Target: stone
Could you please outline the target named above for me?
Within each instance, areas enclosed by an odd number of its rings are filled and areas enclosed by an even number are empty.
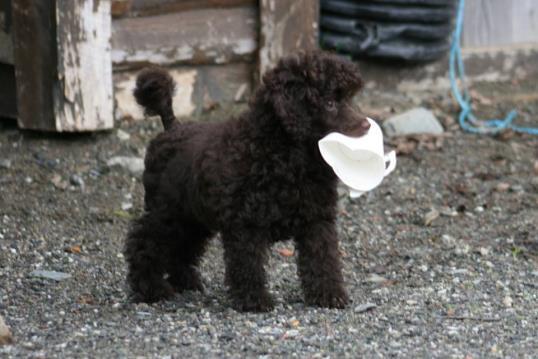
[[[357,306],[354,308],[354,312],[358,313],[362,313],[368,311],[377,307],[376,304],[372,303],[366,303]]]
[[[126,141],[130,139],[130,134],[120,129],[118,129],[116,133],[117,136],[120,141]]]
[[[375,283],[382,283],[387,281],[387,279],[383,277],[378,275],[378,274],[373,273],[366,278],[366,282]]]
[[[124,211],[128,211],[132,209],[133,207],[133,203],[131,202],[125,201],[127,202],[122,202],[121,205],[121,209]]]
[[[55,187],[59,189],[64,190],[68,187],[68,185],[67,181],[63,180],[61,175],[57,174],[56,174],[52,177],[51,181]]]
[[[30,273],[31,276],[59,281],[60,281],[71,278],[71,275],[66,273],[54,271],[42,270],[35,270]]]
[[[440,212],[435,209],[431,209],[423,218],[423,222],[425,226],[429,226],[440,216]]]
[[[11,160],[7,159],[0,159],[0,168],[9,169],[10,169],[12,164]]]
[[[78,174],[74,174],[70,176],[70,183],[73,185],[81,188],[84,189],[85,185],[85,183],[81,176],[77,175]]]
[[[512,307],[513,303],[513,299],[509,296],[505,296],[503,300],[503,303],[505,307]]]
[[[0,346],[4,345],[11,344],[13,343],[13,339],[12,334],[9,328],[6,324],[2,316],[0,316]]]
[[[133,175],[138,176],[142,174],[144,170],[144,159],[137,157],[119,156],[110,158],[107,162],[108,167],[114,167],[118,166],[127,170]]]
[[[438,120],[432,112],[422,107],[418,107],[404,113],[392,117],[383,122],[382,125],[386,135],[390,137],[398,136],[402,136],[414,134],[427,134],[438,135],[443,133],[444,131],[442,126]]]

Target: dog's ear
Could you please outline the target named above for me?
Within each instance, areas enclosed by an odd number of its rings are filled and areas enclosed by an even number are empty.
[[[281,123],[286,132],[292,135],[298,139],[304,139],[310,131],[311,120],[307,108],[305,101],[305,92],[301,85],[289,83],[280,90],[278,91],[272,91],[269,101],[278,119]]]
[[[264,75],[262,85],[258,92],[258,96],[261,97],[265,108],[269,108],[286,132],[298,139],[303,139],[309,134],[311,125],[311,118],[307,104],[308,88],[304,81],[304,77],[294,72],[300,71],[298,58],[292,57],[280,62],[278,66]]]

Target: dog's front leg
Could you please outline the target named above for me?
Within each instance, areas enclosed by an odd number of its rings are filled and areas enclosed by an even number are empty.
[[[309,224],[304,229],[295,239],[298,250],[298,270],[302,283],[306,304],[311,305],[333,308],[344,308],[349,301],[349,298],[343,284],[342,268],[338,246],[338,241],[334,222],[323,221]]]
[[[260,312],[272,310],[274,305],[266,285],[267,280],[264,266],[267,261],[269,245],[269,237],[262,231],[247,230],[241,231],[236,230],[231,233],[223,233],[223,241],[225,253],[224,256],[226,268],[226,282],[230,287],[230,292],[234,306],[238,311],[249,311]]]

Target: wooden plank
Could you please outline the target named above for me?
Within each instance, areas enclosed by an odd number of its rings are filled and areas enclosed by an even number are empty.
[[[16,66],[17,98],[19,113],[19,126],[23,128],[56,131],[86,131],[111,128],[113,123],[112,73],[109,41],[111,28],[110,2],[96,0],[50,1],[32,0],[17,0],[13,5],[14,55]]]
[[[12,23],[11,18],[11,0],[0,0],[0,63],[9,64],[14,64],[13,53],[13,46],[11,32]]]
[[[194,115],[226,103],[243,102],[247,100],[252,90],[252,73],[254,65],[245,63],[238,63],[234,64],[195,66],[182,66],[170,69],[171,74],[177,83],[177,90],[173,101],[175,114],[179,117]],[[132,95],[138,71],[127,71],[114,74],[116,109],[116,118],[124,118],[143,119],[144,115],[142,109],[136,103]]]
[[[464,47],[478,47],[489,46],[510,45],[520,43],[538,43],[538,6],[538,2],[534,0],[520,0],[516,1],[508,0],[468,0],[465,5],[465,14],[463,34],[463,43]]]
[[[317,48],[318,44],[319,14],[319,1],[313,0],[279,1],[273,0],[260,0],[260,23],[261,27],[260,36],[259,65],[259,74],[262,75],[265,71],[273,66],[282,57],[301,49],[308,49]]]
[[[124,18],[113,21],[112,46],[112,60],[117,69],[134,68],[149,64],[167,65],[188,64],[205,64],[244,61],[253,61],[255,57],[257,48],[257,12],[255,7],[242,7],[237,8],[217,10],[213,9],[192,11],[142,18]]]
[[[0,63],[0,117],[12,118],[16,118],[17,113],[16,102],[17,102],[16,97],[15,71],[13,65],[4,64]]]
[[[120,17],[125,16],[130,12],[133,0],[112,0],[111,7],[111,13],[113,17]]]
[[[131,10],[131,16],[147,16],[154,15],[193,10],[195,9],[226,8],[244,6],[257,6],[257,0],[133,0],[133,4]]]
[[[52,130],[56,129],[53,94],[53,89],[56,82],[56,30],[55,5],[52,1],[30,0],[17,0],[13,5],[12,13],[13,17],[14,57],[16,65],[15,72],[17,84],[17,95],[18,123],[20,127],[47,130]]]
[[[57,1],[56,10],[58,26],[57,30],[58,52],[58,70],[59,92],[55,98],[56,120],[56,130],[61,131],[86,131],[113,128],[113,86],[110,42],[111,32],[111,24],[110,3],[106,1],[94,0],[72,0],[70,1]]]

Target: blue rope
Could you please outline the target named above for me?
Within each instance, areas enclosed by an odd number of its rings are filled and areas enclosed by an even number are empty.
[[[463,24],[465,0],[460,0],[458,6],[456,24],[453,36],[449,60],[449,75],[453,94],[460,106],[461,110],[459,117],[460,126],[466,131],[479,134],[494,134],[506,129],[510,129],[516,132],[538,135],[538,128],[524,127],[516,126],[512,124],[517,115],[517,110],[511,110],[504,119],[478,120],[472,112],[471,96],[470,96],[465,83],[465,74],[460,43]],[[463,93],[459,90],[456,79],[460,79],[463,89]]]

